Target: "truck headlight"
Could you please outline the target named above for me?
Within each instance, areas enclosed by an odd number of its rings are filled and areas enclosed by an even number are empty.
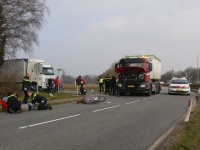
[[[141,84],[140,87],[143,88],[147,85],[144,84]]]
[[[122,84],[118,84],[118,87],[122,87]]]

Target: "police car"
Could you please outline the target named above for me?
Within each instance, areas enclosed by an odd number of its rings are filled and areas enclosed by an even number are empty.
[[[178,78],[180,77],[175,77],[173,78],[172,78],[169,84],[168,90],[168,94],[179,94],[190,95],[190,86],[188,80],[186,78],[182,77]]]

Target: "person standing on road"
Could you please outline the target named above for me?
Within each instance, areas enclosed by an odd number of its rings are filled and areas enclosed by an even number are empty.
[[[78,95],[82,94],[80,93],[80,89],[81,85],[86,83],[86,81],[80,76],[78,76],[75,81],[75,83],[77,95]]]
[[[58,92],[58,87],[60,83],[59,82],[59,77],[57,76],[54,81],[55,86],[56,88],[56,92]]]
[[[105,87],[105,95],[106,95],[108,91],[109,95],[111,95],[110,90],[110,83],[111,77],[110,79],[109,75],[108,73],[104,79]]]
[[[99,85],[99,92],[101,92],[101,89],[104,93],[104,86],[103,88],[104,80],[100,75],[99,81],[98,79]]]
[[[113,75],[110,81],[111,93],[113,95],[115,95],[115,90],[116,80],[114,76]]]
[[[33,88],[30,82],[30,78],[31,74],[29,73],[28,72],[26,76],[24,76],[22,86],[23,92],[24,90],[24,95],[25,95],[23,100],[22,103],[26,104],[28,100],[29,97],[27,93],[29,89],[30,90],[33,90]]]
[[[50,77],[48,80],[48,92],[50,96],[54,96],[52,94],[53,85],[54,83],[54,79]]]
[[[118,77],[115,78],[116,82],[115,87],[115,92],[117,93],[115,93],[118,97],[119,95],[118,82]]]

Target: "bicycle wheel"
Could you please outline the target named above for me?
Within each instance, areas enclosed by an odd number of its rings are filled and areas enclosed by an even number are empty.
[[[54,94],[56,90],[55,91],[55,87],[52,87],[51,92],[53,94]]]
[[[64,92],[64,88],[62,87],[60,87],[59,90],[60,93],[63,93]]]
[[[106,99],[106,97],[104,96],[98,96],[98,101],[101,102],[105,101]]]

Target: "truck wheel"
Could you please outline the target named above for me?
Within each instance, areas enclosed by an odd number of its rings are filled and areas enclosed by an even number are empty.
[[[122,92],[119,92],[119,93],[120,96],[124,96],[126,94]]]
[[[147,92],[146,96],[151,96],[152,94],[152,88],[153,87],[149,88],[148,93]]]
[[[156,94],[158,94],[158,89],[159,91],[158,86],[159,85],[156,85],[155,95]]]
[[[160,87],[158,87],[158,95],[160,92]]]

